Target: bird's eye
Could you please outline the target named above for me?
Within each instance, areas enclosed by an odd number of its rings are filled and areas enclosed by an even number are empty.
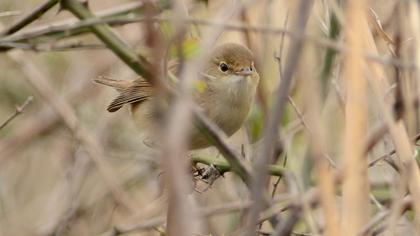
[[[220,70],[223,72],[225,72],[229,69],[227,64],[223,62],[219,65]]]

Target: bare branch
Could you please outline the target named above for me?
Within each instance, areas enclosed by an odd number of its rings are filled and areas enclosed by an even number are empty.
[[[258,216],[261,210],[263,210],[263,201],[265,193],[264,187],[267,180],[267,169],[269,164],[273,157],[274,151],[274,145],[278,137],[278,130],[280,119],[282,118],[285,104],[287,100],[290,86],[294,71],[298,64],[301,51],[303,47],[303,41],[300,37],[300,40],[292,41],[288,54],[283,77],[277,92],[274,109],[264,130],[264,143],[262,152],[256,160],[255,170],[257,170],[251,186],[251,198],[254,202],[254,205],[250,213],[249,228],[246,234],[250,236],[255,234]],[[292,26],[292,30],[296,30],[297,34],[303,35],[310,12],[311,12],[313,1],[305,1],[301,0],[299,4],[299,8],[298,17]]]
[[[25,40],[33,39],[38,37],[64,33],[67,37],[80,33],[80,30],[89,27],[98,25],[107,24],[115,26],[148,21],[153,22],[160,22],[173,21],[174,17],[155,17],[151,18],[139,17],[116,17],[112,18],[90,18],[76,23],[68,20],[66,21],[34,28],[21,33],[4,38],[0,38],[0,43],[10,43]],[[279,34],[288,36],[295,39],[302,39],[313,43],[319,46],[331,49],[340,52],[347,52],[346,48],[341,43],[325,38],[318,37],[313,35],[305,34],[300,35],[293,31],[282,28],[278,28],[255,26],[236,23],[219,22],[209,20],[188,17],[182,20],[186,23],[217,27],[222,27],[226,30],[239,31],[244,31],[244,30],[266,34]],[[384,65],[393,65],[398,67],[411,69],[415,68],[415,64],[390,57],[386,57],[375,55],[371,53],[365,53],[365,57],[368,59]]]
[[[145,77],[143,78],[149,79],[150,75],[147,69],[149,65],[145,58],[140,55],[138,55],[121,40],[118,36],[114,34],[109,26],[101,24],[102,25],[94,25],[90,27],[93,33],[107,45],[114,53],[132,69],[139,75]],[[73,0],[62,0],[62,6],[71,12],[80,19],[90,19],[95,18],[95,15],[91,12],[81,3],[77,1]]]
[[[99,172],[114,195],[115,199],[129,210],[133,210],[135,205],[129,196],[122,190],[115,173],[109,163],[105,160],[103,151],[100,145],[90,133],[90,132],[81,126],[74,111],[70,105],[59,96],[49,84],[43,73],[37,69],[33,62],[23,55],[21,51],[12,51],[7,54],[17,63],[21,66],[26,76],[27,81],[31,84],[40,95],[46,103],[48,103],[60,117],[69,129],[85,148],[87,152],[97,167]]]
[[[28,97],[22,105],[16,107],[16,109],[14,113],[1,124],[0,125],[0,130],[4,128],[7,125],[14,119],[23,112],[27,105],[28,105],[33,101],[33,97],[31,96],[29,97]]]
[[[157,227],[165,223],[165,216],[158,216],[150,219],[146,221],[142,222],[136,224],[128,225],[115,226],[112,230],[101,235],[104,236],[108,236],[112,235],[125,234],[133,232],[145,230],[149,230]],[[199,209],[199,216],[206,217],[216,215],[234,213],[234,212],[249,208],[251,206],[251,202],[247,201],[237,201],[214,206],[212,206],[205,208]]]
[[[200,155],[201,156],[192,156],[191,159],[193,163],[201,163],[210,166],[214,166],[222,175],[227,172],[234,171],[234,170],[231,165],[227,162],[222,160],[217,160],[216,158],[212,157],[208,157]],[[283,176],[285,169],[286,168],[280,165],[269,165],[268,170],[270,175],[275,176],[279,176],[279,177]]]
[[[0,12],[0,18],[3,17],[14,16],[19,15],[22,13],[19,11],[3,11],[5,12]]]
[[[193,110],[193,114],[197,123],[198,123],[198,127],[202,127],[201,131],[204,133],[215,146],[224,156],[231,166],[232,170],[242,178],[246,184],[250,184],[249,180],[251,179],[251,172],[249,166],[246,165],[238,152],[231,148],[227,143],[227,137],[221,129],[207,118],[196,106]]]
[[[1,32],[0,31],[0,36],[8,35],[13,33],[16,32],[24,27],[37,19],[41,16],[47,11],[51,8],[58,3],[59,0],[45,0],[43,3],[38,6],[32,11],[25,15],[20,19],[14,23],[12,24]]]
[[[20,41],[32,39],[41,36],[43,37],[52,35],[55,33],[64,33],[67,37],[82,33],[76,30],[82,28],[77,28],[73,30],[71,28],[79,23],[78,19],[70,18],[63,20],[38,26],[35,26],[30,28],[6,37],[0,40],[0,41],[4,43],[12,41]],[[99,16],[102,20],[113,17],[109,19],[116,19],[114,17],[122,14],[126,14],[139,9],[143,7],[143,2],[131,2],[126,4],[122,4],[114,7],[99,11],[94,13],[98,18]],[[81,21],[81,22],[90,21],[90,20]],[[59,32],[58,29],[63,29]],[[96,19],[90,19],[93,21]]]
[[[0,43],[0,47],[5,47],[31,51],[40,52],[64,51],[75,50],[89,50],[102,49],[106,49],[107,47],[101,44],[90,44],[79,42],[68,42],[64,43],[44,43],[40,44],[24,43]]]
[[[386,209],[382,211],[381,211],[374,216],[362,229],[358,234],[359,236],[368,235],[372,232],[375,226],[382,222],[383,223],[386,218],[390,215],[390,209]],[[402,207],[401,215],[410,208],[413,200],[411,196],[407,196],[403,198],[401,203]],[[384,226],[381,226],[379,230],[383,230]]]

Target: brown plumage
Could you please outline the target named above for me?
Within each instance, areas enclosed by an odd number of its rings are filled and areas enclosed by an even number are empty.
[[[206,65],[203,72],[204,76],[199,77],[205,84],[204,91],[198,92],[194,94],[196,103],[203,108],[205,114],[214,122],[229,136],[236,132],[242,125],[249,112],[252,103],[259,77],[254,67],[252,53],[246,48],[238,44],[228,43],[230,44],[224,44],[214,49],[209,61]],[[111,103],[108,107],[108,111],[113,112],[118,110],[123,106],[127,104],[131,104],[131,111],[135,122],[140,129],[146,134],[145,139],[154,139],[153,136],[157,124],[155,115],[157,110],[154,107],[154,92],[149,82],[141,78],[133,80],[116,80],[105,78],[101,78],[94,81],[115,88],[120,94]],[[205,137],[194,127],[191,132],[191,149],[203,148],[210,145]],[[176,63],[171,63],[170,68],[170,72],[175,68]]]

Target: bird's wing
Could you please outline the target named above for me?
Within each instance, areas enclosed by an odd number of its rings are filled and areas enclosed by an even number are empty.
[[[103,77],[94,80],[97,83],[112,87],[117,90],[120,94],[110,104],[107,109],[110,112],[115,112],[119,110],[122,106],[126,104],[130,104],[144,101],[153,96],[153,90],[152,86],[149,82],[144,79],[140,77],[134,80],[116,80]],[[168,62],[167,67],[171,79],[175,78],[176,75],[178,70],[179,62],[176,60],[172,60]],[[171,82],[176,82],[176,78],[174,81]]]
[[[153,95],[153,89],[150,83],[145,80],[141,78],[132,81],[130,86],[126,88],[119,90],[120,94],[114,99],[108,107],[107,110],[110,112],[114,112],[120,109],[123,105],[128,104],[145,101],[146,100]]]

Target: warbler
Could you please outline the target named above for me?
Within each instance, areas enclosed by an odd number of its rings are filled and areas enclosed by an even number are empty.
[[[227,136],[230,136],[240,129],[250,111],[255,96],[256,90],[259,80],[259,75],[255,69],[252,51],[244,46],[234,43],[225,43],[215,48],[206,62],[201,73],[197,75],[197,79],[204,85],[202,89],[193,92],[194,102],[203,109],[204,114],[224,131]],[[153,140],[158,126],[157,110],[155,101],[156,97],[156,92],[150,83],[143,78],[140,77],[133,80],[116,80],[104,78],[96,79],[95,82],[115,88],[119,92],[119,96],[116,97],[106,109],[110,112],[115,112],[125,105],[130,105],[131,109],[131,113],[134,121],[143,135],[143,140]],[[196,128],[191,128],[189,148],[192,150],[205,148],[212,145],[203,134]]]

